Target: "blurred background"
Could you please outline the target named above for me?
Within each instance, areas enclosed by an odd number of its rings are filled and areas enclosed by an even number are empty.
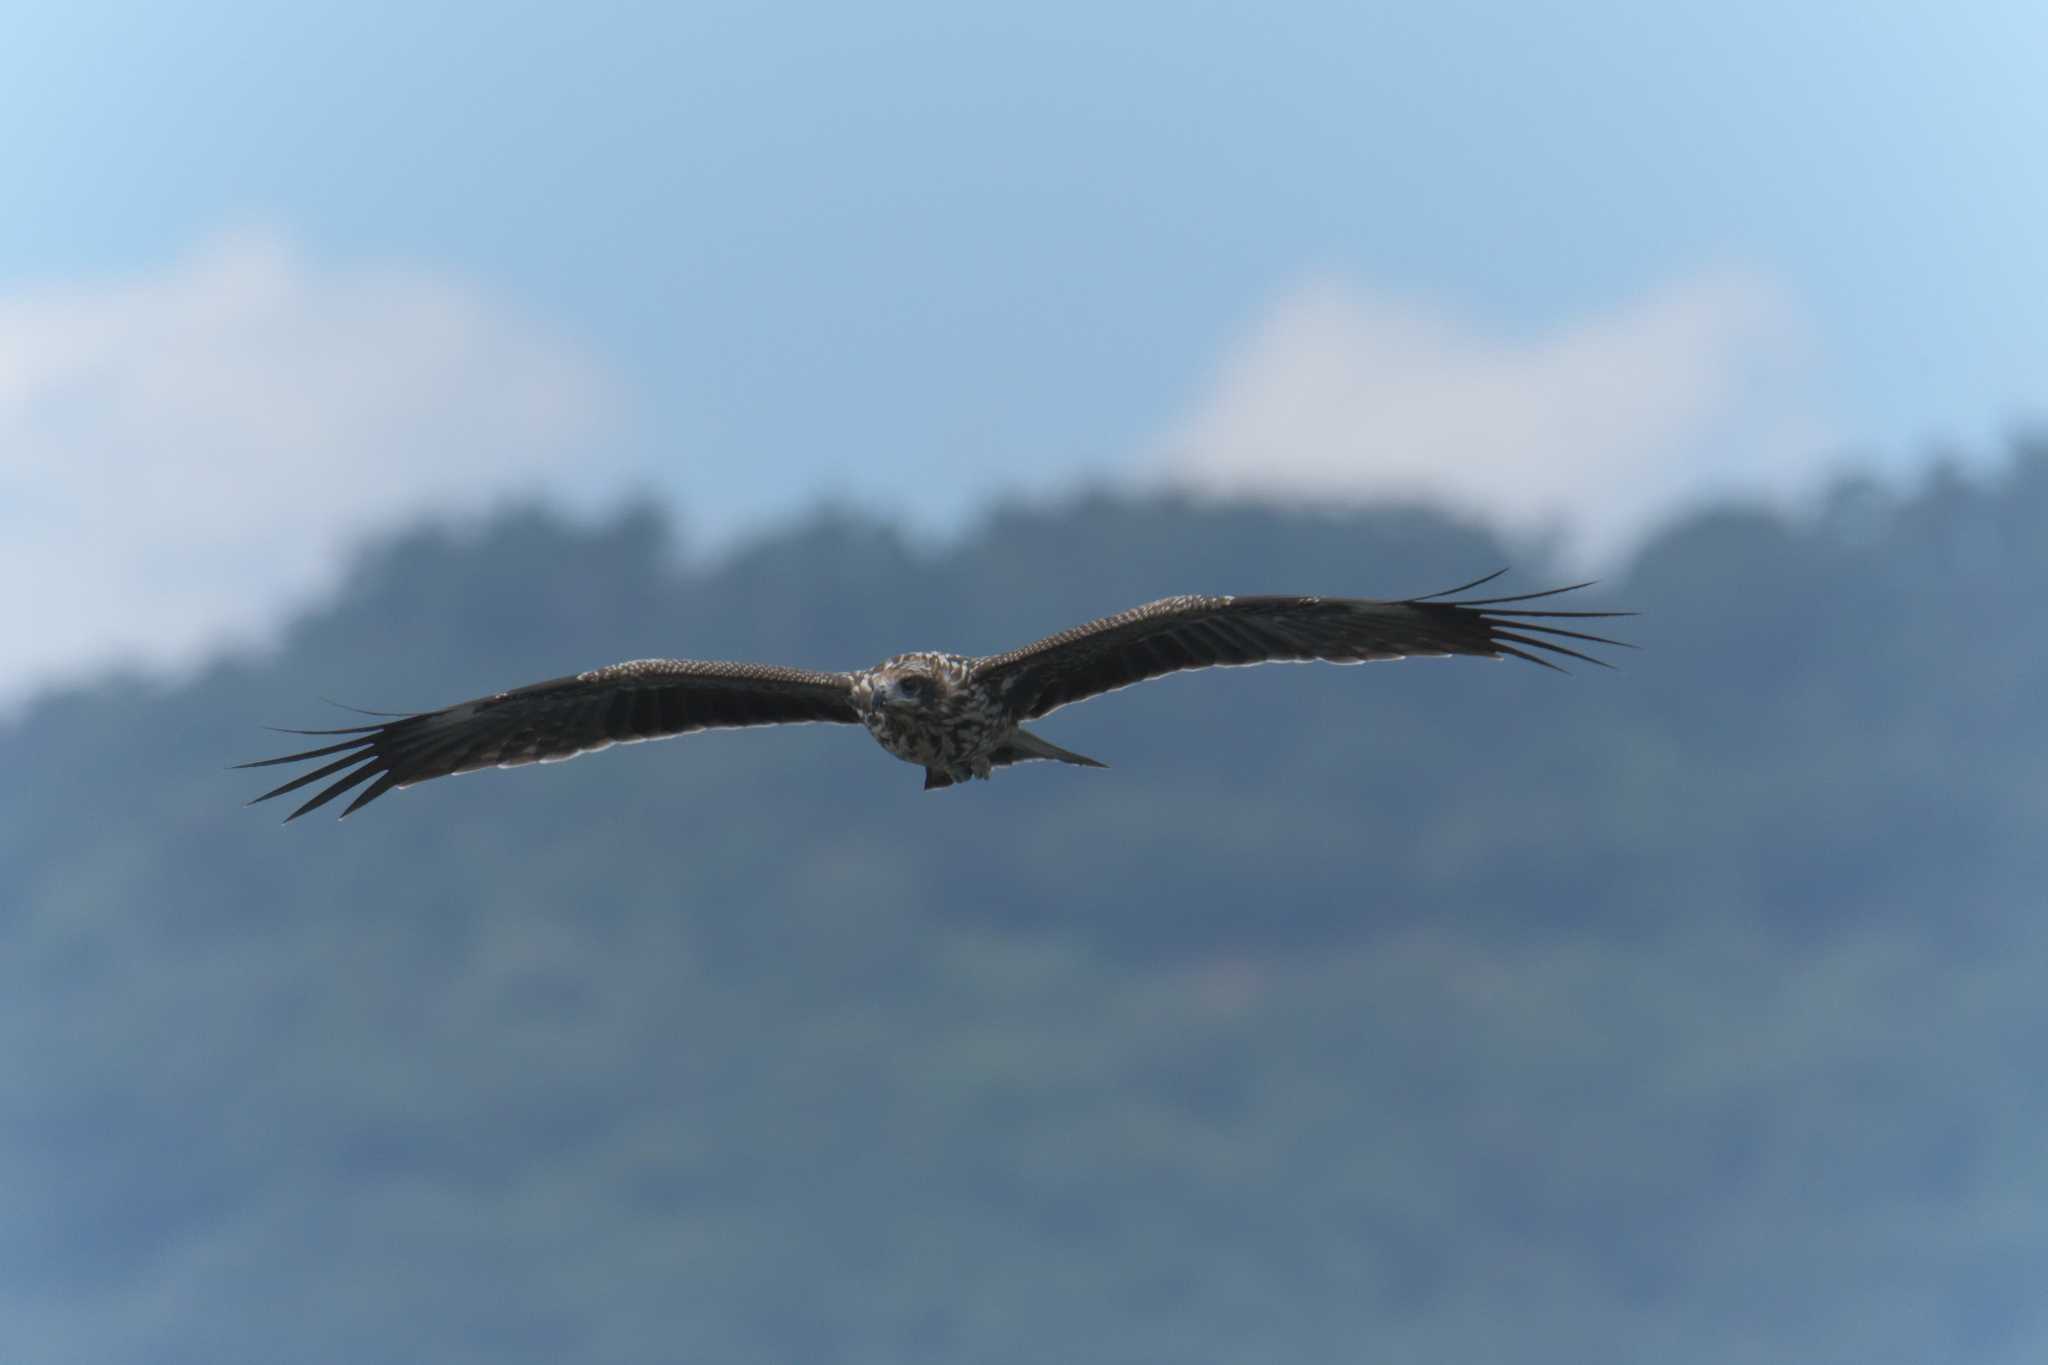
[[[522,1361],[2039,1361],[2048,1350],[2048,928],[2042,924],[2048,660],[2033,606],[2048,577],[2044,14],[2033,4],[1647,10],[1637,5],[838,7],[207,4],[13,7],[0,66],[0,1044],[0,1356],[30,1362]],[[1619,673],[1441,662],[1176,677],[1060,714],[1045,732],[1113,770],[1032,767],[935,795],[855,730],[727,732],[400,793],[343,824],[245,808],[280,726],[347,723],[320,699],[415,710],[628,657],[683,654],[850,668],[910,647],[991,651],[1169,592],[1427,593],[1510,563],[1510,589],[1598,575],[1585,605],[1638,608]]]

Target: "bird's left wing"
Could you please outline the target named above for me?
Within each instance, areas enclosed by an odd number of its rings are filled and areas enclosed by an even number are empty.
[[[344,737],[323,747],[238,766],[258,767],[332,757],[332,761],[254,799],[261,802],[332,776],[334,780],[286,818],[292,820],[365,783],[370,783],[342,813],[344,817],[393,788],[462,772],[566,759],[618,743],[664,738],[705,729],[810,722],[858,723],[849,675],[755,664],[681,660],[639,660],[535,684],[429,712],[404,715],[376,724],[286,733]]]
[[[1267,596],[1186,596],[1163,599],[1067,630],[1016,650],[976,660],[972,676],[999,696],[1010,715],[1019,721],[1038,718],[1066,704],[1176,671],[1277,661],[1364,662],[1418,656],[1469,655],[1518,658],[1552,667],[1544,652],[1599,663],[1562,640],[1608,645],[1622,643],[1561,626],[1558,620],[1584,620],[1630,614],[1613,612],[1534,610],[1522,605],[1588,585],[1489,599],[1442,600],[1497,578],[1498,573],[1446,592],[1403,600]]]

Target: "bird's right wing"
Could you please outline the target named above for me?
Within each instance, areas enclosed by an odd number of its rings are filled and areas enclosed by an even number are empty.
[[[705,729],[810,722],[858,723],[849,675],[753,664],[680,660],[639,660],[527,686],[434,711],[404,715],[376,724],[285,733],[344,737],[326,746],[237,766],[259,767],[333,757],[332,761],[254,799],[264,801],[329,777],[334,779],[286,818],[295,819],[366,782],[370,783],[342,813],[344,817],[393,788],[457,773],[565,759],[620,743],[664,738]]]
[[[1526,604],[1580,589],[1588,584],[1494,598],[1443,600],[1498,578],[1499,572],[1447,592],[1403,600],[1264,596],[1186,596],[1163,599],[1068,630],[1007,653],[975,660],[975,680],[993,689],[1016,720],[1032,720],[1073,702],[1180,670],[1286,661],[1353,663],[1421,656],[1467,655],[1517,658],[1555,668],[1544,653],[1601,663],[1562,640],[1609,646],[1623,643],[1563,626],[1632,613],[1532,609]]]

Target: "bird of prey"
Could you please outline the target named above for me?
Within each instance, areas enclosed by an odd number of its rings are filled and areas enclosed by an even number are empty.
[[[818,722],[861,724],[890,755],[924,768],[926,790],[991,776],[995,768],[1035,759],[1104,767],[1022,728],[1065,705],[1176,671],[1277,661],[1355,663],[1418,656],[1511,657],[1553,668],[1545,653],[1607,665],[1561,641],[1619,646],[1623,643],[1554,624],[1630,613],[1530,609],[1526,604],[1590,585],[1582,584],[1514,596],[1451,600],[1498,577],[1504,570],[1444,592],[1400,600],[1299,596],[1180,596],[1166,598],[1084,624],[1005,653],[978,658],[930,651],[899,654],[868,670],[825,672],[750,663],[656,659],[632,661],[371,724],[284,733],[342,738],[318,748],[237,766],[260,767],[335,757],[253,800],[252,805],[333,778],[287,817],[287,823],[368,782],[342,813],[343,818],[392,789],[479,769],[558,761],[609,747],[715,728]]]

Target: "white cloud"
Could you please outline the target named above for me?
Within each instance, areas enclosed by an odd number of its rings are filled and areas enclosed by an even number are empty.
[[[1211,492],[1302,499],[1430,498],[1478,514],[1515,534],[1556,536],[1579,565],[1610,565],[1675,508],[1708,493],[1796,494],[1833,466],[1829,432],[1816,415],[1808,334],[1793,306],[1767,283],[1742,273],[1716,273],[1657,290],[1616,311],[1530,337],[1495,335],[1423,308],[1372,296],[1337,281],[1315,281],[1282,299],[1227,356],[1208,392],[1162,442],[1152,467],[1175,483]]]
[[[127,280],[49,284],[0,296],[0,618],[0,702],[19,700],[31,687],[122,659],[177,666],[228,639],[257,637],[291,605],[329,584],[358,537],[418,507],[477,509],[512,492],[550,487],[615,494],[630,473],[604,452],[622,405],[597,361],[462,284],[411,269],[311,265],[273,235],[245,234],[222,239],[160,273]]]

